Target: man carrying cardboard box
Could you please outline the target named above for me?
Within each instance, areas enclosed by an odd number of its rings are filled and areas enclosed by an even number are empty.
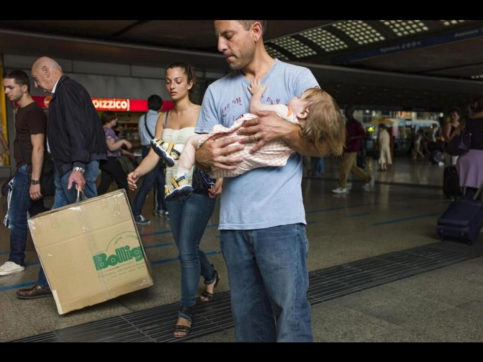
[[[62,68],[55,60],[47,57],[40,57],[32,65],[31,73],[35,86],[48,93],[52,93],[52,99],[49,104],[49,111],[47,123],[47,139],[55,166],[55,182],[56,188],[52,210],[77,201],[77,190],[83,190],[86,197],[88,198],[97,196],[96,182],[99,172],[99,160],[106,159],[106,146],[104,133],[101,122],[93,105],[90,95],[82,85],[63,74]],[[39,279],[34,286],[18,290],[16,294],[19,299],[31,299],[47,296],[52,294],[42,267],[39,272]]]

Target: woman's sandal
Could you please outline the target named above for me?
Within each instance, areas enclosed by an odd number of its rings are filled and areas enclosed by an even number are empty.
[[[173,334],[174,337],[177,338],[183,338],[188,336],[191,331],[191,326],[182,325],[180,324],[176,324],[175,327]]]
[[[202,292],[200,296],[200,301],[207,303],[212,301],[214,297],[214,294],[206,291],[206,290]],[[214,284],[213,289],[214,290],[218,284],[220,280],[220,278],[218,273],[215,269],[214,274],[215,272],[215,280]],[[202,299],[203,298],[205,299]]]
[[[190,322],[190,325],[178,324],[176,324],[174,329],[173,336],[175,338],[183,338],[188,336],[191,331],[192,327],[192,325],[191,327],[192,321],[180,315],[178,315],[178,319],[181,318]],[[184,313],[190,316],[192,315],[192,308],[190,307],[180,307],[180,312]]]

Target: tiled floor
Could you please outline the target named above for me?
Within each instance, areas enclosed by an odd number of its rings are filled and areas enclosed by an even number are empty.
[[[330,191],[336,187],[338,163],[334,158],[325,160],[325,172],[319,177],[305,178],[302,185],[308,224],[307,228],[310,245],[308,260],[309,270],[313,271],[383,254],[438,242],[435,232],[435,220],[450,202],[443,197],[441,189],[443,169],[423,162],[414,163],[406,159],[396,158],[393,169],[386,172],[377,172],[371,159],[368,168],[377,181],[373,190],[363,191],[361,182],[353,179],[350,194],[336,195]],[[475,321],[481,317],[481,312],[472,318],[472,311],[481,309],[483,301],[483,258],[475,259],[318,304],[313,306],[314,341],[482,341],[483,331]],[[50,298],[27,301],[17,300],[15,290],[36,281],[39,263],[31,241],[27,245],[27,267],[24,272],[0,278],[0,341],[7,341],[174,302],[179,299],[180,277],[177,253],[169,228],[169,218],[152,216],[152,198],[148,197],[143,214],[152,220],[150,225],[139,227],[148,258],[151,264],[155,283],[153,287],[61,316],[57,314],[54,301]],[[216,210],[203,236],[202,247],[223,277],[216,291],[229,290],[225,268],[219,245],[218,210]],[[234,340],[233,328],[191,340],[213,342]],[[0,230],[0,263],[8,259],[9,241],[8,229],[2,226]],[[5,199],[0,199],[0,218],[4,216],[6,205]]]

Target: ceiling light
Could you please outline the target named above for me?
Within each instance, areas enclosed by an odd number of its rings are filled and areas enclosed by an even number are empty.
[[[342,49],[347,48],[347,44],[340,39],[336,36],[329,32],[323,29],[319,28],[314,28],[316,29],[312,29],[302,32],[298,35],[305,37],[313,42],[323,49],[327,52],[329,52]]]
[[[271,47],[267,44],[265,47],[268,53],[271,57],[279,59],[285,61],[289,61],[290,59],[282,53],[276,49],[272,47]]]
[[[465,22],[465,20],[440,20],[440,22],[442,22],[444,26],[451,26],[459,24]]]
[[[347,20],[349,21],[344,21],[333,24],[333,26],[340,30],[344,32],[350,37],[356,41],[359,45],[363,45],[380,41],[385,40],[384,36],[379,33],[372,27],[368,24],[362,21],[358,20]]]
[[[383,24],[390,28],[396,35],[400,37],[422,32],[430,30],[423,22],[419,20],[380,20]]]
[[[317,54],[313,49],[294,38],[290,36],[286,36],[270,41],[271,43],[275,44],[293,54],[297,58],[301,58],[311,56]]]

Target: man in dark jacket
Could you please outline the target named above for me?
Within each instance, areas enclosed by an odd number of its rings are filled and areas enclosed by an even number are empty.
[[[77,190],[83,190],[87,198],[97,196],[96,181],[99,171],[99,160],[106,158],[106,144],[102,124],[94,107],[90,96],[83,86],[63,74],[62,67],[54,60],[47,57],[41,57],[36,60],[32,66],[31,75],[37,88],[41,88],[45,92],[52,93],[52,98],[49,104],[49,113],[47,123],[47,141],[55,166],[55,180],[56,188],[53,209],[75,202],[77,197]],[[49,286],[42,268],[41,267],[37,284],[32,287],[17,290],[17,297],[21,299],[29,299],[52,295]]]

